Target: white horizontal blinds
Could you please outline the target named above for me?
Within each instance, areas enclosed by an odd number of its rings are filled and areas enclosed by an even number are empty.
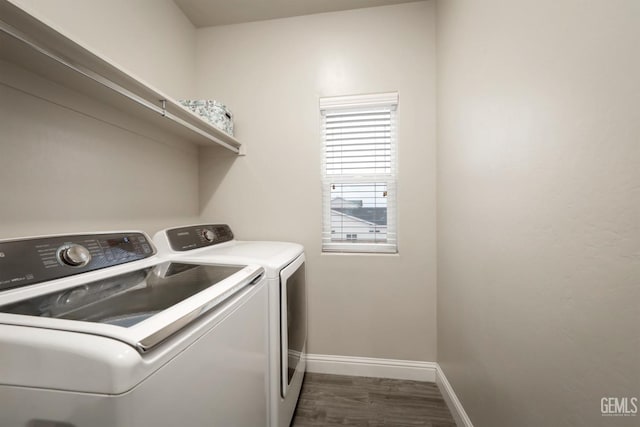
[[[322,98],[320,102],[322,114],[323,162],[323,251],[379,252],[396,252],[396,123],[397,93],[348,97]]]
[[[325,140],[326,175],[387,174],[391,174],[391,142],[392,134],[395,130],[391,119],[392,111],[391,107],[381,107],[377,108],[353,110],[329,111],[325,113],[323,133]]]

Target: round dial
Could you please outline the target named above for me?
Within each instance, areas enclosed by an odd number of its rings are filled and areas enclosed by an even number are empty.
[[[213,231],[209,229],[205,229],[202,233],[203,238],[208,242],[212,242],[214,240],[215,236],[214,232]]]
[[[60,261],[65,264],[70,266],[77,267],[85,266],[89,263],[91,259],[91,255],[88,249],[83,246],[76,244],[72,244],[65,246],[61,247],[58,252]]]

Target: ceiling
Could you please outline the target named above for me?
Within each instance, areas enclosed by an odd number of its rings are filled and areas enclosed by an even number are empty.
[[[240,23],[328,12],[339,11],[386,5],[390,5],[411,2],[417,0],[173,0],[196,27],[202,27]]]

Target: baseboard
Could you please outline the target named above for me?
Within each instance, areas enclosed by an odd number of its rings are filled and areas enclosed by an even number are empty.
[[[314,354],[306,354],[306,368],[307,372],[341,375],[361,376],[435,382],[438,386],[448,407],[458,427],[473,427],[471,422],[440,366],[434,362],[371,358]]]
[[[372,358],[311,354],[307,354],[306,358],[308,372],[342,375],[361,376],[435,382],[436,374],[437,364],[432,362],[428,362]]]
[[[436,383],[458,427],[473,427],[473,425],[465,410],[454,391],[453,388],[447,379],[443,371],[439,365],[436,366]]]

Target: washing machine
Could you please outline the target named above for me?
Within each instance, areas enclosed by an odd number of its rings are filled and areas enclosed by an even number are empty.
[[[115,232],[0,240],[0,425],[15,427],[113,427],[178,426],[201,427],[219,426],[248,427],[263,426],[268,416],[268,292],[265,270],[261,265],[240,263],[220,265],[201,259],[196,262],[159,257],[147,235],[139,232]]]
[[[306,363],[307,315],[305,260],[304,247],[298,244],[283,242],[251,241],[236,241],[232,231],[227,224],[199,224],[163,230],[155,234],[154,241],[160,254],[193,262],[204,261],[220,264],[259,264],[265,269],[269,296],[269,328],[270,362],[269,393],[270,405],[269,426],[274,427],[288,427],[291,422],[299,396],[304,376]]]

